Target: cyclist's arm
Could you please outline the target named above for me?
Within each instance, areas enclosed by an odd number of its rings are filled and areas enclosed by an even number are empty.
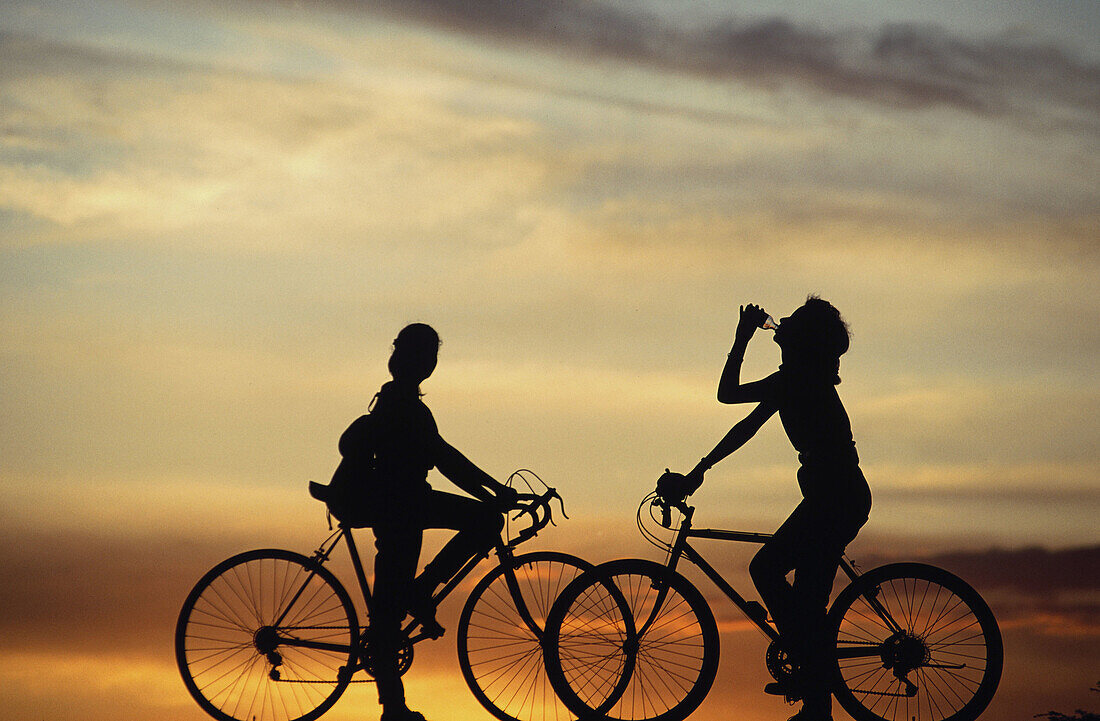
[[[741,306],[733,345],[729,354],[720,379],[717,395],[719,402],[726,404],[766,401],[774,397],[774,391],[770,386],[775,384],[768,379],[754,383],[742,384],[740,380],[740,372],[747,346],[756,331],[769,316],[757,305]]]
[[[689,495],[701,485],[704,472],[731,454],[745,444],[777,410],[777,405],[769,401],[762,402],[742,420],[735,425],[687,476],[690,481]]]
[[[718,389],[717,398],[722,404],[734,404],[752,402],[773,402],[777,394],[777,386],[780,380],[778,371],[767,377],[758,381],[741,383],[739,378],[742,358],[736,355],[737,345],[729,357],[722,374]]]
[[[459,487],[480,500],[487,501],[495,499],[488,489],[496,489],[503,486],[468,459],[460,452],[440,437],[436,455],[436,468],[445,476]]]

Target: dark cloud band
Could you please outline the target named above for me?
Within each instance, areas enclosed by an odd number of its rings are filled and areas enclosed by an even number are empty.
[[[468,33],[627,60],[676,71],[715,77],[727,77],[764,86],[795,81],[831,94],[909,108],[947,106],[980,114],[1033,116],[1035,106],[1047,108],[1053,121],[1092,125],[1100,105],[1100,67],[1080,61],[1058,47],[1030,45],[1006,37],[977,40],[955,37],[943,29],[928,26],[892,25],[876,30],[828,31],[795,24],[783,18],[748,20],[733,17],[711,22],[677,22],[637,9],[628,10],[598,2],[518,0],[470,3],[459,0],[379,0],[355,5]]]

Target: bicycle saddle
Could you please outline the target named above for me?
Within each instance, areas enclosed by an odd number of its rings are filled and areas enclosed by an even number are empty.
[[[331,489],[328,485],[310,481],[308,485],[309,489],[309,494],[316,499],[323,502],[328,503],[330,496]]]

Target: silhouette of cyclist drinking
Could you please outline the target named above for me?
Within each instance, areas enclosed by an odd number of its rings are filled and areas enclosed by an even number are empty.
[[[770,317],[757,305],[742,306],[734,342],[719,383],[718,400],[725,404],[758,403],[686,476],[671,476],[660,492],[664,497],[682,498],[698,489],[706,471],[746,443],[776,411],[801,463],[797,478],[804,499],[754,557],[748,570],[780,633],[781,642],[797,669],[789,683],[769,683],[764,691],[803,702],[802,708],[790,721],[825,721],[831,718],[830,674],[824,613],[841,556],[867,519],[872,495],[861,471],[848,417],[837,392],[839,360],[849,347],[849,330],[837,310],[828,302],[811,295],[803,305],[777,325],[774,338],[783,353],[778,371],[756,382],[741,383],[740,372],[745,350],[753,334]],[[793,586],[785,577],[794,570]]]
[[[346,501],[333,511],[346,524],[372,527],[376,541],[374,600],[370,627],[373,662],[383,721],[424,721],[423,715],[407,708],[398,666],[402,620],[410,611],[429,636],[439,637],[444,629],[436,622],[432,593],[473,556],[487,552],[500,536],[504,511],[516,503],[516,492],[487,475],[441,437],[432,414],[421,398],[420,385],[436,368],[440,339],[434,328],[417,322],[402,329],[395,340],[388,367],[393,379],[381,386],[369,414],[356,420],[340,438],[342,460],[333,480],[333,488],[344,489]],[[421,549],[424,529],[452,529],[458,532],[414,580]],[[427,474],[433,467],[475,498],[433,490],[427,481]]]

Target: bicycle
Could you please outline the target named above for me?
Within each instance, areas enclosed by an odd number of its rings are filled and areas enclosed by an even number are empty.
[[[347,547],[369,620],[372,595],[350,526],[342,524],[308,557],[288,550],[260,549],[238,554],[215,566],[200,579],[184,602],[175,631],[176,661],[187,689],[206,713],[221,721],[312,721],[331,708],[350,683],[369,681],[352,678],[361,671],[373,677],[370,624],[361,627],[349,593],[326,565],[341,540]],[[552,487],[538,494],[531,485],[542,480],[523,469],[511,475],[509,483],[525,481],[529,492],[519,492],[515,511],[495,548],[497,564],[474,587],[461,613],[456,633],[461,673],[478,701],[500,721],[540,721],[567,716],[546,680],[541,643],[544,621],[559,590],[593,565],[577,557],[549,550],[516,555],[514,549],[554,522],[550,502],[556,499],[565,518],[563,501]],[[428,637],[414,618],[403,627],[404,639],[399,655],[399,670],[403,675],[413,663],[413,646]],[[432,598],[436,605],[450,594],[489,553],[471,559]],[[512,524],[525,517],[521,528],[513,534]]]
[[[771,642],[766,653],[766,667],[778,682],[790,681],[794,668],[762,603],[744,599],[690,543],[692,538],[763,544],[772,534],[692,527],[694,508],[683,502],[671,503],[652,492],[643,500],[636,519],[643,536],[669,553],[664,564],[642,559],[622,559],[600,564],[565,587],[552,607],[546,625],[545,664],[550,682],[566,707],[581,719],[610,719],[616,721],[682,721],[702,703],[715,678],[719,660],[719,637],[714,615],[700,591],[676,570],[681,558],[697,566]],[[970,585],[943,569],[920,563],[892,563],[861,574],[846,556],[839,566],[851,581],[836,597],[827,615],[830,643],[835,650],[831,688],[841,707],[857,721],[973,721],[987,707],[998,686],[1003,664],[1003,646],[996,620],[986,603]],[[643,522],[643,511],[648,505],[653,523],[660,508],[662,527],[672,528],[671,509],[683,515],[671,543],[663,541]],[[623,613],[621,601],[608,593],[609,586],[619,588],[630,611]]]

